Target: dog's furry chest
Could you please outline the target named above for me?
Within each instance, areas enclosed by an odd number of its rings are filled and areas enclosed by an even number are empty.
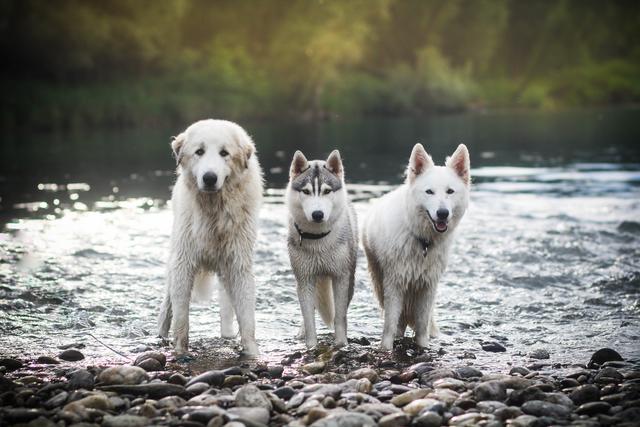
[[[302,239],[302,243],[297,236],[290,236],[288,245],[290,260],[296,276],[304,277],[325,276],[334,276],[345,270],[345,266],[350,258],[349,250],[347,242],[342,242],[329,245],[329,241],[325,242]]]

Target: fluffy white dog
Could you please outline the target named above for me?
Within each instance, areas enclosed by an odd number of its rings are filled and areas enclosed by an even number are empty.
[[[468,206],[470,185],[470,160],[466,146],[461,144],[443,166],[436,166],[421,144],[416,144],[411,153],[405,184],[380,198],[369,214],[363,232],[363,243],[376,296],[384,312],[384,327],[381,343],[383,349],[391,349],[395,336],[403,336],[408,325],[414,330],[416,342],[419,346],[427,346],[430,335],[435,336],[438,331],[434,318],[434,307],[438,282],[446,268],[454,230],[463,216]]]
[[[173,223],[166,292],[160,311],[158,323],[160,336],[166,337],[171,326],[175,352],[182,355],[188,350],[189,306],[192,293],[206,294],[202,289],[211,283],[211,275],[216,274],[220,282],[219,293],[221,333],[223,337],[235,336],[232,325],[234,311],[237,317],[244,352],[252,355],[259,354],[255,338],[255,285],[253,273],[253,250],[256,237],[257,220],[263,192],[262,174],[252,140],[240,126],[229,121],[209,119],[196,122],[175,138],[171,145],[177,161],[178,177],[172,193]]]

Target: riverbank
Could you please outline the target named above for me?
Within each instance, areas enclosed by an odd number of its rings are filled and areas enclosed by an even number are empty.
[[[479,369],[472,352],[454,360],[443,357],[442,351],[417,349],[408,338],[398,342],[393,354],[380,351],[365,338],[351,340],[347,348],[335,350],[323,346],[318,351],[289,353],[280,362],[266,363],[257,360],[237,361],[237,365],[218,370],[197,370],[198,360],[178,364],[165,347],[146,349],[129,365],[92,363],[78,349],[66,348],[54,357],[48,355],[26,360],[7,358],[0,360],[0,424],[42,427],[70,425],[120,427],[156,425],[251,427],[267,425],[284,426],[435,426],[446,425],[465,426],[634,425],[640,417],[640,361],[625,360],[612,349],[599,349],[589,360],[566,364],[553,363],[545,349],[539,349],[527,355],[527,363],[508,365],[492,371]],[[498,352],[505,350],[496,343],[484,343],[483,352]]]

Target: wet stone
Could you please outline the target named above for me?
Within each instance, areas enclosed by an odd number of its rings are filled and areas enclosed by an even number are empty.
[[[200,382],[206,383],[212,386],[217,387],[222,386],[225,380],[225,375],[222,371],[216,370],[210,370],[194,377],[189,380],[186,384],[187,388],[188,387],[193,384]]]
[[[524,403],[521,408],[524,413],[535,416],[550,416],[554,418],[566,418],[571,414],[571,410],[564,406],[548,402],[537,400],[532,400]]]
[[[378,424],[379,427],[404,427],[410,425],[411,418],[407,414],[403,413],[395,413],[389,414],[384,416],[379,419]]]
[[[620,354],[616,351],[612,349],[608,348],[602,348],[593,353],[587,365],[590,368],[596,365],[602,365],[606,362],[611,361],[622,361],[624,360]]]
[[[614,368],[608,367],[606,368],[602,368],[598,373],[594,379],[595,382],[602,384],[617,383],[621,382],[624,378],[622,374]]]
[[[0,361],[0,366],[4,366],[5,367],[7,371],[12,371],[17,370],[23,367],[23,363],[20,360],[12,358],[1,358]]]
[[[36,363],[39,364],[46,364],[48,365],[53,364],[57,364],[61,363],[55,358],[50,356],[41,356],[37,358]]]
[[[301,367],[302,370],[310,375],[318,374],[324,371],[326,364],[323,362],[311,362],[313,363],[306,364]]]
[[[479,378],[483,376],[482,372],[475,368],[468,366],[463,366],[456,369],[456,372],[460,378],[466,379],[469,378],[474,378],[478,377]]]
[[[173,384],[183,385],[183,386],[187,384],[187,379],[182,375],[178,373],[174,373],[168,378],[167,382]]]
[[[85,358],[84,354],[77,350],[73,349],[67,349],[58,354],[58,358],[67,361],[77,361],[82,360]]]
[[[551,357],[550,356],[549,352],[545,349],[536,349],[529,353],[529,357],[535,359],[548,359]]]
[[[274,390],[274,394],[280,398],[286,400],[288,400],[296,393],[294,389],[288,386],[284,386]]]
[[[264,408],[268,411],[272,410],[272,405],[270,401],[263,392],[258,389],[255,385],[245,385],[238,390],[235,395],[236,406],[253,407],[259,407]]]
[[[106,385],[120,385],[118,384],[128,385],[139,384],[149,379],[148,375],[145,370],[139,367],[128,365],[122,365],[110,367],[102,371],[97,377],[98,381]]]
[[[495,380],[490,380],[478,384],[474,390],[474,395],[477,401],[483,401],[487,400],[492,401],[504,401],[506,398],[506,388],[502,382]]]
[[[531,372],[525,367],[514,367],[510,370],[509,375],[517,375],[525,376],[529,374]]]
[[[578,407],[575,412],[580,415],[586,415],[591,416],[602,413],[607,413],[611,409],[611,405],[609,403],[601,401],[593,402],[583,404]]]
[[[239,419],[240,420],[246,420],[266,425],[269,423],[269,410],[265,408],[261,407],[245,407],[239,406],[227,410],[227,414],[231,420]]]
[[[365,414],[353,412],[344,412],[342,413],[334,413],[311,424],[312,427],[375,427],[376,423],[371,417]]]
[[[207,391],[210,387],[210,385],[206,383],[202,382],[196,382],[187,387],[186,386],[186,391],[195,395],[198,395]]]
[[[241,375],[230,375],[226,377],[225,377],[222,385],[223,387],[232,388],[246,383],[247,381],[246,377],[245,377]]]
[[[560,385],[562,389],[569,388],[577,387],[581,384],[578,381],[572,378],[564,378],[560,381]]]
[[[140,416],[130,415],[124,415],[112,416],[108,415],[104,417],[102,424],[103,427],[142,427],[146,426],[151,422],[148,418]]]
[[[491,352],[506,352],[506,348],[501,344],[497,342],[493,341],[495,342],[483,342],[481,343],[481,347],[484,351]]]
[[[93,389],[94,385],[94,375],[86,369],[81,369],[74,371],[69,375],[70,379],[68,383],[70,389],[74,390],[77,389],[84,389],[89,390]]]
[[[428,398],[424,399],[419,399],[415,400],[403,407],[403,411],[413,416],[418,414],[424,410],[434,410],[434,408],[439,408],[442,404],[441,402],[435,399]]]
[[[390,402],[392,404],[400,407],[404,406],[413,401],[425,397],[429,393],[429,389],[416,389],[401,394],[391,399]]]
[[[497,419],[504,421],[511,419],[516,418],[524,414],[518,407],[514,406],[506,406],[508,407],[499,408],[495,410],[494,414]]]
[[[442,423],[443,420],[441,415],[439,413],[431,411],[427,411],[420,413],[420,415],[413,419],[413,424],[417,427],[439,427]]]
[[[479,412],[486,413],[495,413],[498,409],[502,409],[507,407],[504,403],[497,401],[491,401],[487,401],[477,402],[476,408]]]
[[[368,379],[371,383],[375,383],[378,379],[378,375],[376,371],[370,368],[362,368],[351,372],[348,376],[348,378],[353,379],[359,379],[364,378]]]
[[[540,421],[537,417],[530,415],[521,415],[511,421],[510,426],[513,427],[541,427],[547,424],[540,423]]]
[[[66,401],[69,395],[66,391],[61,391],[61,392],[51,397],[51,398],[44,402],[44,406],[48,409],[52,409],[63,405]]]
[[[480,425],[485,424],[494,420],[495,418],[492,414],[473,413],[468,413],[455,416],[449,420],[449,426],[476,426]]]

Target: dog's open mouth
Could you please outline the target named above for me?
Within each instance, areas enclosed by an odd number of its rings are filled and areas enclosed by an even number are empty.
[[[444,220],[433,220],[432,218],[432,222],[434,226],[435,230],[441,233],[446,232],[448,228],[448,222]]]

